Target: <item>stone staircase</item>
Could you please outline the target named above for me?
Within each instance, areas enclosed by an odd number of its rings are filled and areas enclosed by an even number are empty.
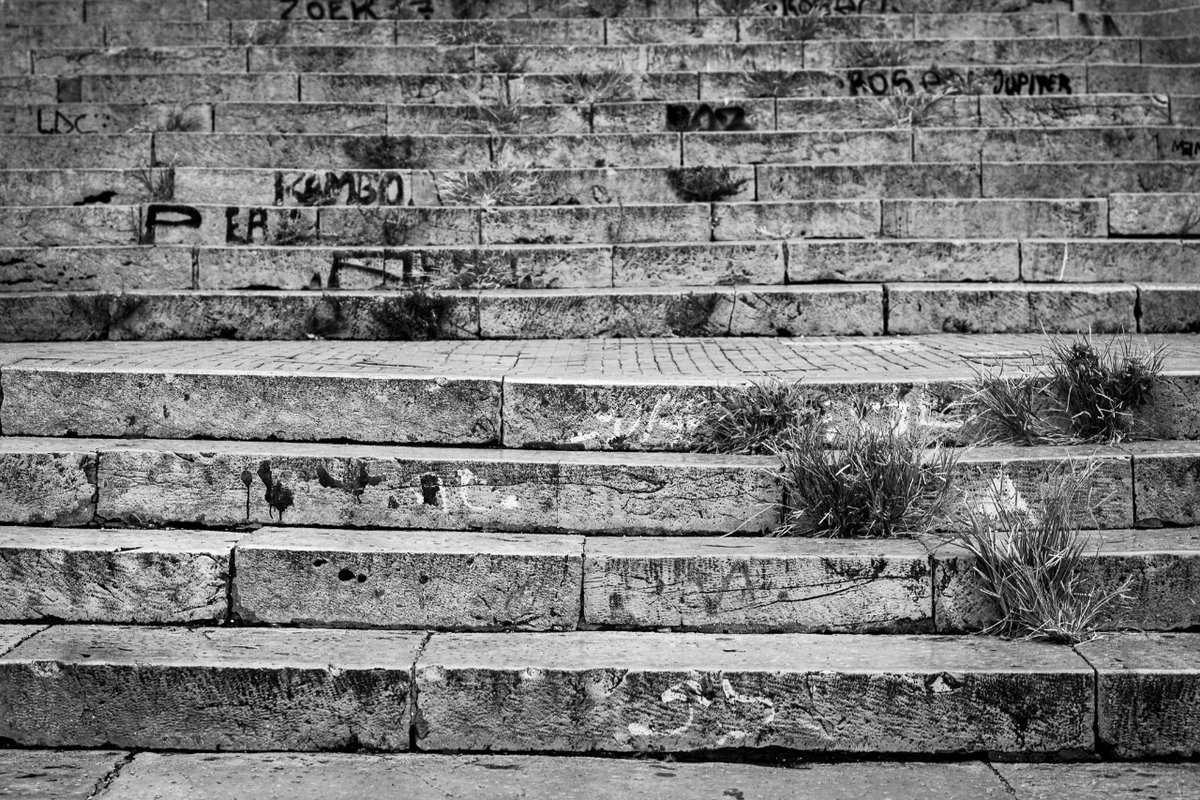
[[[0,16],[0,796],[127,798],[199,797],[896,798],[1195,797],[1200,781],[1200,369],[1200,6],[1189,0],[846,0],[763,3],[710,0],[3,0]],[[955,478],[1036,487],[1066,467],[1090,465],[1097,502],[1085,519],[1101,582],[1130,596],[1100,619],[1103,636],[1075,647],[974,635],[992,619],[968,555],[934,536],[888,539],[772,538],[786,494],[775,457],[711,452],[701,416],[718,393],[762,379],[801,380],[830,398],[916,402],[939,422],[982,368],[1028,368],[1052,333],[1132,334],[1168,348],[1163,383],[1138,415],[1148,439],[1109,445],[977,446],[963,452]]]

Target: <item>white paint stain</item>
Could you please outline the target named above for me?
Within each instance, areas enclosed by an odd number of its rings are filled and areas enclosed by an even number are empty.
[[[501,502],[501,506],[506,509],[513,510],[520,508],[520,503],[515,495],[509,495]]]

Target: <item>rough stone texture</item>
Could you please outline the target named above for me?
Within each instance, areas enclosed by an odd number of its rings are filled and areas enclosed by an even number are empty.
[[[1139,281],[1154,281],[1166,283],[1185,283],[1193,281],[1200,272],[1200,242],[1189,241],[1137,240],[1089,241],[1088,240],[1049,242],[1024,241],[1020,243],[1022,276],[1028,281],[1060,281],[1083,282],[1126,281],[1135,275]]]
[[[490,158],[488,137],[484,136],[423,137],[419,139],[396,137],[311,134],[213,134],[161,133],[155,135],[155,158],[157,163],[181,166],[227,168],[299,168],[319,170],[370,169],[402,170],[415,167],[436,168],[455,168],[465,163],[478,165],[487,164]]]
[[[1181,285],[1161,284],[1142,284],[1138,285],[1140,312],[1141,310],[1140,331],[1147,333],[1171,333],[1200,332],[1200,284]]]
[[[110,47],[216,46],[231,44],[229,24],[218,21],[180,21],[160,20],[156,21],[135,20],[107,23],[103,28],[105,44]],[[244,41],[237,41],[233,44],[244,44]]]
[[[1059,238],[1102,237],[1107,234],[1107,203],[1103,200],[1049,200],[1025,199],[947,200],[900,200],[884,199],[882,203],[882,235],[900,238]]]
[[[823,97],[819,98],[779,98],[778,103],[778,129],[783,130],[839,129],[870,128],[877,129],[893,127],[906,121],[908,107],[900,101],[879,100],[873,97]],[[979,100],[974,97],[946,97],[919,110],[911,120],[912,124],[948,128],[975,126],[979,124]]]
[[[692,100],[675,103],[647,102],[620,102],[598,103],[592,107],[591,124],[595,132],[617,133],[673,131],[726,130],[735,125],[740,130],[772,130],[776,127],[774,103],[771,99],[753,99],[735,98],[716,103],[702,103]]]
[[[0,207],[0,247],[36,247],[118,245],[138,244],[139,238],[139,209],[135,207]]]
[[[1132,451],[1135,457],[1134,488],[1137,506],[1137,521],[1139,526],[1156,527],[1167,525],[1187,525],[1200,523],[1200,447],[1188,442],[1156,442],[1152,443],[1125,445],[1125,449]]]
[[[627,82],[623,82],[622,91],[615,97],[603,97],[608,100],[633,101],[663,101],[674,102],[693,101],[699,99],[699,82],[704,73],[685,72],[651,73],[631,73]],[[509,95],[513,101],[536,104],[547,103],[568,103],[587,102],[590,98],[587,92],[580,91],[580,87],[560,74],[547,74],[527,73],[508,77]]]
[[[527,135],[498,137],[495,143],[494,165],[498,168],[569,168],[586,164],[593,167],[672,167],[680,165],[680,134],[666,133],[630,133],[610,134],[595,134],[557,136],[549,135]],[[480,160],[470,161],[462,160],[441,166],[455,168],[465,163],[475,164],[486,163],[486,157]]]
[[[359,73],[370,74],[455,72],[458,66],[470,69],[474,66],[471,47],[443,47],[416,45],[397,47],[326,45],[272,45],[249,47],[249,73]]]
[[[23,745],[96,747],[101,746],[211,750],[311,750],[356,747],[385,750],[408,750],[410,671],[425,634],[298,630],[194,629],[111,626],[57,626],[35,636],[0,658],[0,734]]]
[[[96,506],[96,443],[28,439],[7,435],[0,439],[0,522],[29,525],[47,524],[69,526],[83,525],[92,521]]]
[[[711,229],[710,206],[702,203],[665,205],[624,205],[500,208],[485,209],[482,213],[482,244],[556,244],[606,242],[616,244],[639,242],[692,242],[708,240]]]
[[[422,245],[473,245],[479,242],[480,210],[466,207],[375,207],[323,207],[319,209],[319,224],[321,239],[324,243],[355,247]]]
[[[586,547],[583,600],[585,624],[639,629],[674,628],[686,630],[754,632],[793,631],[891,632],[931,630],[932,601],[929,562],[925,549],[916,541],[848,541],[821,539],[623,539],[589,538]]]
[[[774,507],[782,495],[770,460],[742,457],[542,453],[323,445],[238,445],[230,443],[134,442],[103,447],[99,516],[133,525],[189,524],[236,525],[247,523],[454,530],[470,529],[591,531],[617,533],[726,533],[733,530],[767,531],[778,521]]]
[[[7,750],[0,753],[0,796],[18,798],[22,800],[91,800],[97,787],[129,758],[127,753],[112,751],[81,751],[71,752],[40,750]]]
[[[1176,66],[1117,64],[1104,65],[1090,65],[1088,72],[1088,92],[1095,94],[1128,93],[1183,95],[1200,94],[1200,77],[1193,66]]]
[[[1183,164],[1175,162],[1136,161],[1108,163],[1059,161],[1060,162],[983,163],[982,193],[984,197],[1008,198],[1019,197],[1104,197],[1117,192],[1188,192],[1200,177],[1200,164]]]
[[[882,162],[904,162],[912,160],[911,133],[903,130],[850,130],[846,131],[823,131],[724,133],[719,134],[689,133],[683,135],[683,163],[688,166],[722,166],[731,164],[788,163],[809,162],[822,165]]]
[[[758,167],[758,199],[762,201],[901,198],[927,197],[932,198],[965,198],[978,197],[980,193],[980,165],[975,164],[880,164],[821,166],[767,165]]]
[[[1024,97],[986,96],[979,98],[980,121],[984,127],[1078,126],[1083,127],[1128,126],[1170,124],[1170,105],[1164,95],[1070,95],[1066,96]]]
[[[736,292],[729,333],[734,336],[817,336],[840,335],[882,335],[884,331],[883,290],[878,284],[848,287],[819,285],[740,289]]]
[[[417,744],[426,750],[506,748],[510,750],[682,752],[707,749],[782,747],[806,751],[863,752],[1069,752],[1092,748],[1093,672],[1073,651],[1056,646],[982,640],[789,634],[720,636],[605,632],[522,637],[435,635],[417,663]]]
[[[743,70],[748,71],[789,69],[800,66],[804,60],[804,51],[808,47],[800,42],[776,42],[772,43],[668,44],[653,44],[645,47],[648,70],[663,72],[675,71],[680,72],[692,71],[701,72]]]
[[[880,206],[877,200],[836,200],[830,201],[741,203],[718,204],[713,207],[712,237],[718,241],[741,241],[761,239],[840,238],[860,238],[877,236],[880,229]]]
[[[1069,765],[997,763],[991,765],[1019,800],[1088,800],[1102,796],[1118,798],[1151,797],[1166,800],[1183,800],[1193,793],[1200,778],[1200,767],[1194,764],[1142,763],[1127,764],[1111,763]]]
[[[1041,38],[988,39],[981,37],[946,39],[916,39],[904,43],[904,57],[909,64],[925,64],[936,62],[964,65],[1024,64],[1028,65],[1073,63],[1139,63],[1140,41],[1130,38],[1099,40],[1095,37],[1070,37],[1061,34],[1051,39]],[[864,62],[860,49],[847,42],[827,39],[809,42],[805,49],[805,67],[818,69],[831,68],[889,66],[885,64]],[[881,42],[865,39],[866,47],[878,47]]]
[[[396,26],[395,35],[398,44],[436,43],[465,30],[478,35],[470,37],[480,41],[493,37],[510,44],[588,44],[604,40],[606,22],[615,29],[616,19],[590,18],[565,18],[534,20],[523,19],[511,20],[500,19],[460,20],[411,20]],[[644,29],[648,21],[639,19],[638,25]],[[312,26],[320,30],[330,23]],[[661,30],[655,23],[652,30]],[[380,26],[366,25],[365,27],[375,28]],[[235,32],[239,23],[234,23]]]
[[[0,75],[0,95],[4,96],[10,104],[19,105],[42,103],[55,103],[57,99],[58,85],[56,79],[51,76],[33,75],[24,75],[14,76]]]
[[[220,169],[179,167],[174,170],[174,200],[191,205],[223,205],[259,207],[273,205],[296,206],[345,205],[372,207],[406,206],[413,202],[412,173],[407,170],[367,170],[347,169],[334,172],[322,170]]]
[[[395,442],[489,443],[499,438],[499,381],[488,379],[398,375],[338,374],[337,369],[305,373],[262,365],[237,367],[236,350],[229,350],[229,367],[197,370],[165,363],[150,368],[67,365],[32,360],[6,367],[0,377],[5,399],[0,411],[4,432],[11,435],[156,437],[197,436],[217,438],[302,440],[343,438],[354,441]]]
[[[1056,161],[1156,160],[1158,151],[1154,130],[1134,127],[1072,128],[990,128],[943,130],[915,130],[913,160],[918,161],[969,161],[980,158],[989,162]]]
[[[317,240],[317,210],[310,208],[280,208],[267,205],[251,206],[218,206],[162,204],[152,204],[144,207],[141,217],[142,222],[141,241],[145,244],[158,244],[204,246],[239,246],[253,244],[279,244],[302,245]]]
[[[739,795],[750,800],[855,800],[885,792],[889,800],[1001,800],[1006,797],[1004,786],[984,763],[953,764],[877,762],[858,764],[807,764],[795,769],[728,763],[678,763],[655,760],[621,760],[572,757],[466,755],[267,754],[171,755],[140,753],[119,774],[110,787],[112,800],[158,800],[172,795],[200,800],[235,800],[249,795],[264,800],[341,800],[377,796],[400,796],[421,800],[443,797],[484,798],[491,800],[721,800]],[[1138,765],[1138,770],[1173,771],[1185,777],[1191,768]],[[1053,774],[1041,780],[1047,784],[1054,782]]]
[[[1109,228],[1112,235],[1135,236],[1190,236],[1200,232],[1200,193],[1174,194],[1112,194],[1109,199]]]
[[[361,74],[302,74],[299,78],[299,97],[286,98],[310,102],[336,103],[340,102],[406,104],[416,103],[467,104],[477,101],[486,103],[501,101],[504,97],[504,85],[497,75],[429,74],[385,75]]]
[[[184,97],[192,103],[249,102],[286,102],[298,100],[298,76],[293,74],[262,74],[256,75],[229,73],[219,74],[98,75],[81,75],[79,102],[120,104],[129,103],[173,103]]]
[[[530,290],[487,292],[480,295],[480,337],[485,338],[511,338],[518,339],[607,337],[726,336],[730,334],[730,319],[735,300],[734,292],[728,289],[712,291],[697,290],[622,288],[590,291]]]
[[[1173,630],[1190,628],[1200,624],[1200,533],[1194,529],[1165,531],[1113,531],[1085,533],[1085,554],[1096,559],[1089,568],[1094,570],[1091,584],[1103,592],[1118,591],[1128,577],[1127,598],[1114,604],[1096,620],[1101,629]],[[973,569],[973,558],[963,548],[945,544],[934,553],[935,615],[938,632],[956,632],[981,629],[999,619],[999,612],[993,601],[982,593],[980,579]]]
[[[116,48],[97,51],[92,49],[35,51],[33,55],[33,72],[69,76],[88,74],[154,74],[165,73],[192,74],[235,73],[245,71],[246,51],[241,48],[217,47],[159,47],[149,48],[136,47],[132,48]]]
[[[184,125],[188,131],[208,132],[212,130],[212,105],[195,104],[173,107],[162,105],[112,105],[64,103],[53,105],[3,106],[0,110],[0,134],[105,134],[112,135],[133,131],[146,132],[165,129],[169,124]],[[183,118],[171,120],[169,116],[174,111],[180,112]]]
[[[770,285],[784,283],[784,267],[783,244],[768,242],[729,243],[617,245],[613,251],[613,285],[618,286],[694,286],[740,284]]]
[[[0,625],[0,655],[8,652],[33,635],[45,629],[45,625],[30,625]]]
[[[460,630],[574,630],[580,615],[583,538],[520,534],[410,532],[402,534],[331,529],[265,529],[241,541],[236,552],[238,569],[233,585],[232,612],[245,623],[364,628],[427,628]]]
[[[790,70],[763,72],[750,75],[743,71],[725,72],[699,72],[698,98],[707,101],[721,101],[730,97],[805,97],[844,96],[849,95],[848,82],[835,73],[821,70]]]
[[[738,40],[738,19],[734,17],[708,17],[699,19],[633,19],[613,17],[606,20],[608,40],[615,44],[644,44],[649,39],[665,43],[720,43]]]
[[[1013,493],[1017,499],[1036,498],[1049,477],[1071,473],[1090,462],[1095,468],[1086,496],[1077,498],[1073,506],[1075,520],[1080,526],[1103,529],[1126,529],[1134,527],[1134,481],[1131,456],[1121,448],[1096,445],[1084,445],[1075,447],[1057,447],[991,446],[964,451],[957,464],[954,477],[968,504],[989,502],[991,486],[997,485],[1006,493]]]
[[[1098,708],[1097,741],[1119,758],[1149,758],[1191,757],[1200,752],[1200,667],[1200,637],[1193,634],[1113,634],[1075,647],[1096,670]]]
[[[394,135],[412,135],[508,132],[507,117],[499,116],[506,113],[502,104],[490,107],[486,104],[410,104],[386,106],[388,133]],[[557,135],[576,135],[592,133],[587,106],[579,105],[550,105],[521,108],[519,119],[515,124],[515,130]],[[647,132],[658,130],[661,126],[654,128],[646,128]],[[631,129],[626,128],[615,132],[626,133]]]
[[[937,280],[1013,281],[1020,277],[1020,249],[1017,241],[918,240],[906,241],[807,241],[789,242],[788,278],[795,281],[904,281]]]
[[[383,105],[366,105],[305,103],[301,104],[222,104],[217,106],[212,128],[218,133],[357,134],[379,135],[388,133],[387,107]]]
[[[75,295],[28,293],[0,293],[0,341],[8,342],[65,340],[86,341],[104,337],[109,321],[108,297],[101,295]]]
[[[194,531],[165,533],[23,528],[0,528],[0,619],[16,621],[45,619],[75,622],[158,623],[222,622],[226,617],[231,553],[238,534]]]
[[[163,168],[141,170],[94,169],[63,169],[7,170],[0,172],[0,190],[11,206],[79,206],[100,204],[107,200],[110,205],[129,206],[149,202],[155,189],[163,186],[167,173]]]
[[[1102,332],[1106,333],[1135,332],[1138,328],[1135,310],[1139,294],[1135,287],[1118,285],[1095,287],[1056,286],[1042,287],[1023,283],[980,287],[971,284],[919,283],[917,284],[888,284],[888,333],[893,334],[967,333],[1031,333],[1040,331],[1068,333]]]

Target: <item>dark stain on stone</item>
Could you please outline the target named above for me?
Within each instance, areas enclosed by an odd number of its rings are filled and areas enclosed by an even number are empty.
[[[319,567],[323,566],[328,563],[326,559],[322,558],[317,558],[313,560],[312,565],[315,567]]]
[[[357,503],[361,503],[361,497],[367,487],[379,485],[384,479],[380,476],[370,476],[365,465],[356,461],[350,463],[348,470],[349,476],[347,480],[343,481],[332,477],[322,464],[317,467],[317,476],[321,487],[340,489],[351,495]]]
[[[518,771],[522,768],[516,764],[485,764],[480,765],[484,768],[490,770],[509,771]]]
[[[437,475],[433,474],[425,474],[420,477],[422,496],[424,505],[435,506],[441,506],[440,489],[440,483]]]
[[[394,496],[389,495],[387,503],[389,509],[399,509],[399,503]]]
[[[735,787],[724,791],[723,796],[734,798],[734,800],[745,800],[745,796],[743,792]]]
[[[269,506],[269,514],[273,519],[274,513],[278,513],[280,521],[282,521],[284,512],[294,504],[294,493],[281,482],[276,482],[273,478],[269,461],[262,461],[257,472],[266,489],[264,497]]]

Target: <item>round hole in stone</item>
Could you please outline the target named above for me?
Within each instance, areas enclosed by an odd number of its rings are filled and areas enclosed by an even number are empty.
[[[347,568],[343,568],[339,571],[338,576],[339,580],[344,582],[353,580],[355,577],[355,573],[351,570]]]

